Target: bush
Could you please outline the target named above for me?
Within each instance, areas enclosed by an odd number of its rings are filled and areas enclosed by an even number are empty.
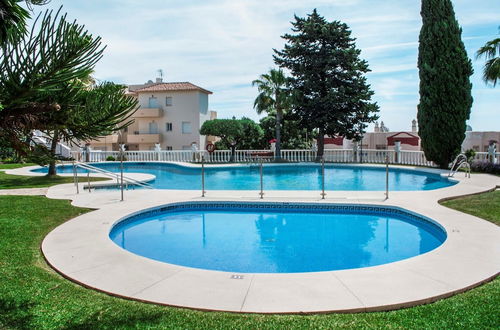
[[[471,169],[472,171],[485,173],[496,174],[500,175],[500,164],[496,164],[486,161],[474,161],[471,165]]]
[[[465,151],[464,154],[467,158],[467,161],[470,163],[472,163],[475,157],[476,153],[476,151],[472,149],[469,149]]]
[[[115,157],[114,157],[110,155],[110,157],[109,155],[106,159],[106,161],[116,161]]]

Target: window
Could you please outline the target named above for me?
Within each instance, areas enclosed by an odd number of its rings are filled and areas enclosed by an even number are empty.
[[[387,148],[387,146],[385,145],[381,145],[377,144],[376,147],[377,150],[386,150]]]
[[[173,147],[171,146],[166,146],[166,150],[173,150]]]
[[[168,123],[167,121],[166,126],[166,131],[168,132],[172,131],[173,128],[172,123]]]
[[[192,132],[191,122],[182,122],[182,133],[185,134],[191,134]]]
[[[155,121],[149,123],[149,134],[158,134],[158,125]]]
[[[172,97],[166,97],[166,106],[172,106]]]
[[[475,145],[475,147],[474,145],[472,149],[475,151],[478,152],[481,150],[479,150],[479,146]]]
[[[148,107],[151,108],[158,108],[158,102],[157,98],[153,95],[149,98]]]

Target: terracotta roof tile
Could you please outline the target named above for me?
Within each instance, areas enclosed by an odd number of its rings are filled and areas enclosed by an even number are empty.
[[[171,91],[188,91],[197,90],[208,94],[212,94],[212,92],[207,90],[188,82],[172,82],[168,83],[156,83],[152,85],[142,88],[133,91],[137,93],[146,92],[150,92]]]

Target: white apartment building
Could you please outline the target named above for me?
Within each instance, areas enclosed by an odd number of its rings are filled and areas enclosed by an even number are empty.
[[[130,85],[128,94],[137,98],[139,108],[131,118],[135,121],[120,135],[114,135],[102,138],[91,143],[91,147],[96,150],[118,150],[118,144],[123,143],[128,150],[153,150],[156,144],[160,144],[161,150],[177,150],[190,149],[192,143],[196,142],[199,148],[203,148],[207,142],[205,136],[199,134],[200,127],[206,120],[215,119],[217,115],[215,111],[209,111],[209,96],[212,92],[188,82],[164,82],[159,77],[155,83],[150,82],[140,85]]]

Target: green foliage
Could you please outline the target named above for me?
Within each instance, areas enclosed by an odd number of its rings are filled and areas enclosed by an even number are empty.
[[[14,149],[13,149],[8,141],[0,137],[0,161],[6,162],[7,159],[11,160],[15,160],[17,158],[17,154],[16,154]]]
[[[106,159],[106,161],[116,161],[115,157],[114,157],[110,155],[110,157],[109,155]]]
[[[38,147],[31,159],[42,165],[47,163],[47,157],[52,157],[50,174],[55,174],[55,149],[59,141],[63,140],[68,142],[85,141],[108,135],[131,124],[130,118],[137,106],[136,100],[124,94],[125,87],[107,82],[97,84],[89,82],[94,66],[101,57],[104,49],[100,37],[94,37],[76,22],[70,23],[66,21],[66,16],[47,10],[43,16],[39,16],[29,35],[22,35],[16,42],[3,45],[0,57],[0,103],[4,107],[0,112],[0,137],[9,141],[14,149],[23,154],[29,154],[30,140],[25,138],[34,129],[39,129],[52,138],[53,145],[49,148]]]
[[[366,81],[364,74],[370,71],[367,62],[359,58],[360,52],[355,45],[355,39],[351,37],[351,32],[347,25],[338,21],[328,22],[314,10],[306,19],[295,16],[292,30],[296,34],[286,34],[282,37],[287,41],[282,51],[275,50],[274,61],[281,67],[288,69],[291,73],[290,85],[293,90],[293,104],[292,111],[300,120],[301,125],[311,130],[318,129],[318,156],[323,155],[324,145],[324,135],[335,136],[339,135],[348,138],[353,138],[367,127],[367,123],[377,120],[378,104],[370,102],[373,93]]]
[[[312,140],[315,136],[312,132],[308,132],[308,129],[300,125],[299,121],[292,118],[291,114],[287,114],[284,115],[281,126],[282,128],[282,143],[281,145],[283,149],[310,149],[312,144]],[[274,113],[271,113],[260,120],[260,125],[264,131],[263,146],[269,146],[269,141],[273,139],[275,135],[276,117]]]
[[[251,119],[245,117],[241,119],[216,119],[205,121],[200,130],[200,134],[205,135],[209,135],[219,137],[221,140],[215,145],[220,149],[230,149],[233,141],[235,148],[241,149],[258,149],[262,143],[263,131],[261,127]]]
[[[500,280],[495,280],[478,288],[431,304],[389,312],[310,315],[260,315],[196,311],[187,309],[153,305],[117,298],[76,285],[50,269],[40,252],[41,241],[50,231],[67,220],[91,210],[71,206],[69,201],[48,199],[40,196],[0,196],[0,236],[2,240],[0,247],[0,284],[0,328],[25,329],[114,329],[118,328],[151,329],[332,329],[340,328],[355,329],[416,329],[498,329],[498,306],[500,302]],[[474,210],[481,210],[483,205],[477,205]],[[490,205],[492,200],[486,200]]]
[[[282,123],[283,114],[287,112],[291,105],[291,94],[288,88],[288,79],[281,69],[271,69],[268,73],[261,75],[259,79],[253,81],[251,85],[257,86],[259,93],[254,103],[254,107],[257,111],[258,114],[265,112],[274,114],[275,122],[276,154],[277,159],[281,159]]]
[[[472,149],[469,149],[464,152],[464,153],[466,157],[468,162],[471,164],[474,159],[476,154],[476,151]]]
[[[476,57],[479,58],[483,56],[487,59],[483,71],[483,78],[486,83],[492,83],[495,87],[497,82],[500,78],[500,38],[497,38],[488,42],[476,52]]]
[[[418,64],[420,80],[420,101],[417,115],[422,148],[427,159],[433,161],[442,168],[447,168],[449,164],[460,151],[461,144],[465,137],[466,125],[466,120],[469,119],[472,102],[471,90],[472,86],[469,79],[473,72],[471,62],[467,56],[464,45],[461,39],[461,30],[456,19],[451,0],[422,0],[422,7],[421,12],[423,23],[419,38],[419,47]]]
[[[111,134],[128,126],[133,121],[128,118],[135,112],[137,105],[137,100],[125,94],[125,86],[115,84],[110,82],[106,82],[95,85],[87,86],[81,81],[73,81],[62,88],[61,92],[54,93],[53,96],[59,98],[60,94],[73,94],[72,98],[60,103],[61,108],[59,111],[48,114],[49,122],[46,128],[47,133],[59,130],[59,139],[67,141],[85,141]],[[60,99],[64,98],[62,95]]]
[[[30,17],[29,12],[18,4],[19,0],[2,0],[0,3],[0,46],[8,42],[14,42],[22,35],[26,33],[26,20]]]

